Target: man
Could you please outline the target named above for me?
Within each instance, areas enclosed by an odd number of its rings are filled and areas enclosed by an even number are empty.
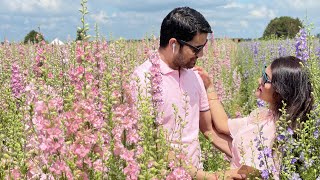
[[[211,27],[202,14],[188,7],[180,7],[173,10],[165,17],[162,23],[160,33],[160,46],[156,55],[153,55],[152,60],[148,60],[135,69],[134,74],[140,78],[140,82],[145,82],[145,73],[154,73],[154,62],[158,63],[160,73],[156,76],[161,76],[161,80],[160,84],[161,90],[153,90],[160,92],[163,103],[159,105],[158,110],[163,113],[162,119],[160,123],[167,131],[170,143],[174,147],[178,147],[179,142],[185,146],[184,151],[191,167],[188,171],[190,175],[199,179],[217,179],[217,174],[204,172],[200,160],[201,153],[198,134],[200,129],[208,139],[219,137],[212,126],[210,110],[205,88],[202,81],[198,73],[192,70],[196,63],[197,59],[203,55],[203,47],[206,46],[208,33],[212,33]],[[227,141],[222,140],[224,137],[220,137],[221,141],[214,143],[219,143],[218,148],[226,151],[229,149]],[[235,170],[225,172],[229,178],[237,178],[242,179],[241,175],[237,174]]]

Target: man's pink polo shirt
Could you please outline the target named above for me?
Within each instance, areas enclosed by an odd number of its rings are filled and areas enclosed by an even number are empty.
[[[163,114],[163,127],[167,130],[169,139],[173,147],[178,147],[178,143],[181,142],[184,150],[187,154],[187,158],[191,161],[193,166],[197,168],[202,168],[201,160],[201,151],[199,141],[199,123],[200,111],[209,111],[209,105],[206,92],[201,78],[197,72],[190,69],[181,69],[179,74],[179,70],[172,70],[164,61],[160,60],[160,69],[162,76],[162,94],[163,104],[158,108]],[[152,65],[150,61],[148,60],[134,70],[134,75],[139,77],[141,82],[145,82],[145,73],[149,72]],[[177,114],[175,115],[174,105],[177,110]]]

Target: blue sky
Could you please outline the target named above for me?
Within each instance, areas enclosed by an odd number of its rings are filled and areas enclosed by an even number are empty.
[[[267,1],[257,0],[156,0],[89,0],[88,5],[89,14],[87,15],[86,20],[90,28],[89,34],[95,35],[94,26],[97,23],[100,35],[108,39],[117,39],[121,37],[128,39],[140,39],[152,34],[159,36],[160,27],[162,20],[173,8],[181,6],[189,6],[201,12],[206,18],[212,27],[215,37],[246,38],[256,38],[261,37],[265,28],[271,19],[282,16],[289,16],[303,20],[314,24],[313,34],[320,33],[320,20],[319,16],[320,0],[269,0]],[[77,27],[81,26],[80,0],[0,0],[0,41],[7,40],[16,42],[22,41],[26,34],[33,29],[37,31],[40,30],[44,35],[46,40],[51,41],[56,37],[64,41],[75,39]]]

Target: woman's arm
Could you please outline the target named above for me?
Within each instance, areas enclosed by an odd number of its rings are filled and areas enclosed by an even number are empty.
[[[221,133],[228,135],[230,135],[230,131],[228,125],[228,117],[214,89],[213,83],[212,82],[208,74],[203,68],[199,67],[195,67],[195,70],[197,70],[204,83],[204,85],[207,91],[208,100],[209,102],[211,115],[213,123],[213,124],[218,132]]]

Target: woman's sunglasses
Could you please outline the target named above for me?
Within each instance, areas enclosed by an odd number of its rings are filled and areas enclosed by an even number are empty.
[[[266,65],[262,70],[262,81],[263,85],[266,83],[271,83],[271,81],[265,71],[266,67]]]

